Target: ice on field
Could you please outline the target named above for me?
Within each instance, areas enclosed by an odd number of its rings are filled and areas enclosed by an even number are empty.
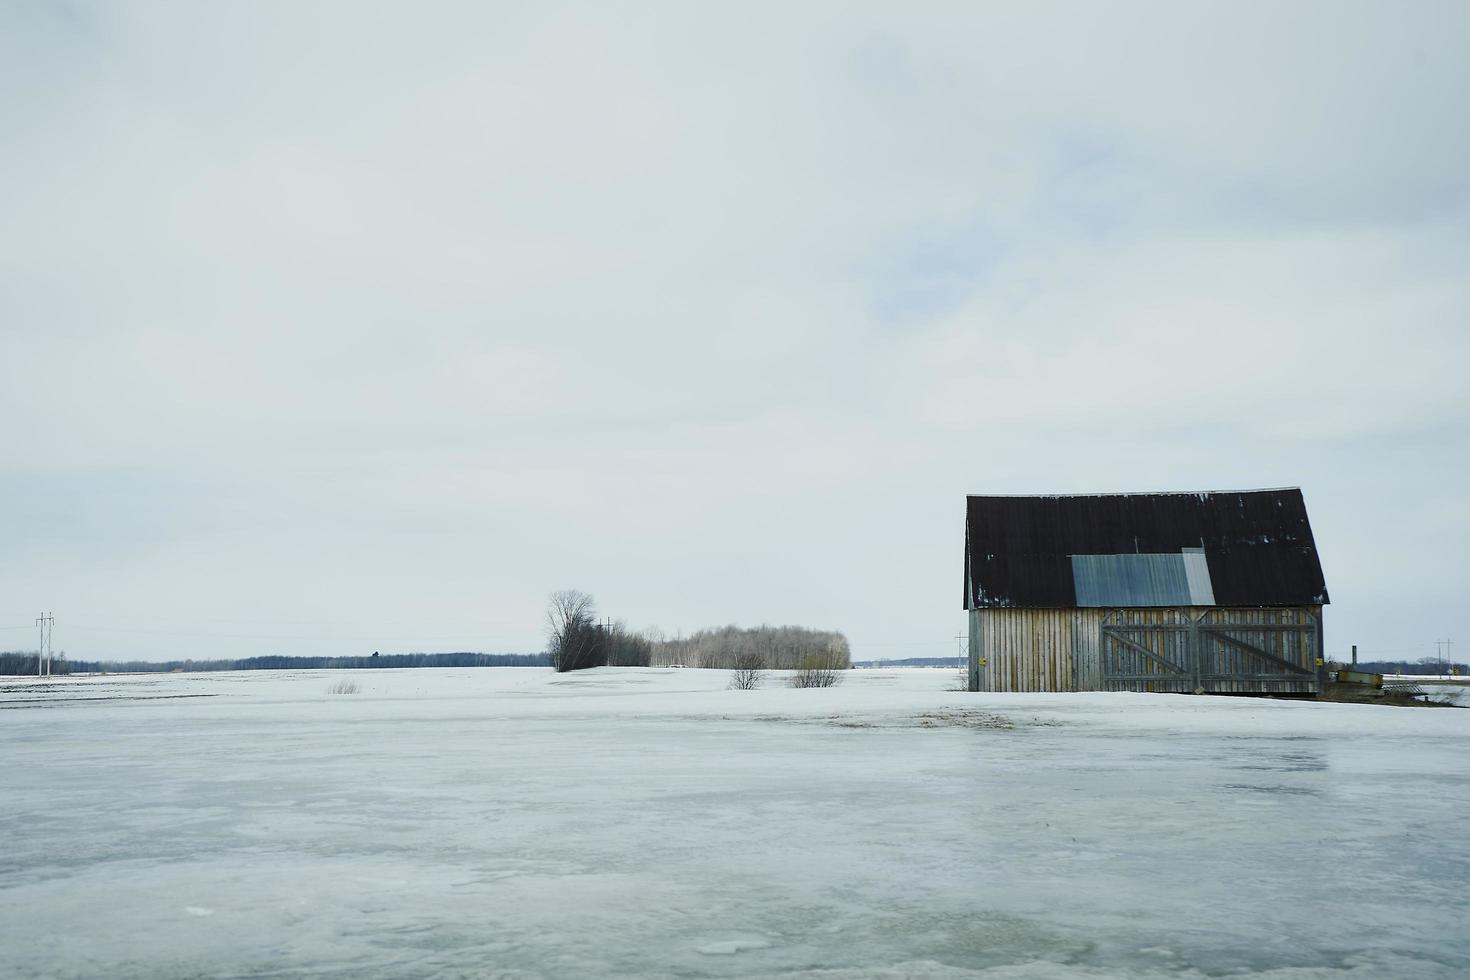
[[[853,670],[838,689],[730,691],[723,671],[609,668],[558,677],[543,669],[491,669],[145,675],[0,681],[0,827],[0,977],[540,977],[1062,978],[1450,978],[1470,974],[1463,924],[1470,918],[1470,859],[1458,841],[1470,801],[1470,712],[1173,695],[972,695],[956,691],[953,671]],[[361,685],[353,698],[328,693],[343,678]]]

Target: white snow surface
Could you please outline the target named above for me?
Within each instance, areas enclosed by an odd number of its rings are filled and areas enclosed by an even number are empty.
[[[972,695],[958,691],[951,670],[852,670],[835,689],[727,691],[727,672],[618,668],[557,675],[542,669],[484,668],[96,676],[0,680],[0,977],[567,978],[598,977],[1017,978],[1443,978],[1470,976],[1470,858],[1457,846],[1470,822],[1470,711],[1168,695]],[[339,680],[357,681],[358,695],[328,693]]]

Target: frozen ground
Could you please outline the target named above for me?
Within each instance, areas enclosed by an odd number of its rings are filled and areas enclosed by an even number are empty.
[[[1254,976],[1274,979],[1460,977],[1470,973],[1470,859],[1461,844],[1470,825],[1470,711],[1141,695],[963,695],[945,670],[856,670],[838,690],[730,692],[720,671],[616,669],[555,677],[547,670],[493,669],[128,676],[0,682],[0,977],[753,977],[1049,978]],[[344,678],[360,683],[358,695],[328,694]]]

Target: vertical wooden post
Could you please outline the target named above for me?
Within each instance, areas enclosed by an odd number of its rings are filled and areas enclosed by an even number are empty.
[[[982,672],[981,668],[982,648],[980,632],[981,627],[979,610],[971,609],[968,613],[968,648],[969,658],[968,691],[973,692],[979,692],[984,689],[988,689],[988,685],[982,686]]]
[[[1189,690],[1197,694],[1204,693],[1203,676],[1208,673],[1213,673],[1213,666],[1205,663],[1206,656],[1205,641],[1200,630],[1200,624],[1208,613],[1209,609],[1190,609],[1185,611],[1189,628],[1184,637],[1185,646],[1183,664],[1189,672],[1191,686]]]

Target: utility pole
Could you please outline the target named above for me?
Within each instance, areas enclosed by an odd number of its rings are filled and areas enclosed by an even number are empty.
[[[50,676],[51,672],[50,654],[51,638],[51,628],[55,617],[49,613],[44,613],[35,620],[39,631],[38,662],[38,676]]]
[[[955,638],[957,642],[957,668],[963,669],[964,665],[965,651],[964,644],[966,637],[962,634],[957,634]]]

